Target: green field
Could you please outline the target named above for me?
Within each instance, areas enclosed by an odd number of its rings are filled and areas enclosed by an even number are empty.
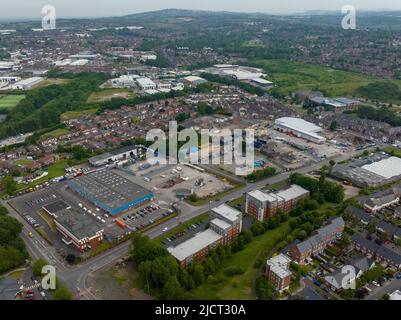
[[[359,87],[367,85],[376,81],[383,81],[383,79],[376,77],[340,70],[336,70],[328,67],[307,64],[285,60],[254,60],[253,62],[263,68],[267,74],[269,79],[277,84],[277,89],[280,94],[287,95],[291,92],[306,90],[317,90],[322,91],[329,96],[352,96]],[[399,80],[394,82],[401,87]]]
[[[56,162],[52,165],[50,165],[47,171],[48,171],[48,175],[31,183],[27,186],[28,185],[22,184],[18,185],[19,189],[19,190],[31,187],[35,187],[37,185],[52,179],[56,177],[59,177],[65,175],[65,169],[68,165],[68,160],[61,160],[57,162]]]
[[[28,165],[33,162],[33,160],[23,159],[18,159],[20,160],[16,160],[15,163],[16,165],[20,165],[24,166]]]
[[[68,129],[64,129],[60,128],[62,129],[57,129],[47,133],[41,136],[42,139],[55,138],[61,136],[70,132]]]
[[[286,222],[276,229],[269,231],[262,235],[253,239],[251,243],[247,245],[245,249],[234,254],[213,278],[224,277],[224,269],[229,266],[237,266],[242,268],[246,271],[241,275],[225,278],[224,282],[218,284],[214,284],[209,281],[199,286],[191,292],[196,299],[219,299],[236,300],[255,299],[252,287],[253,281],[259,272],[259,268],[254,267],[255,262],[259,257],[266,258],[276,245],[281,242],[290,231],[289,222]]]
[[[87,115],[93,114],[97,112],[97,109],[88,109],[84,110],[76,111],[71,111],[63,113],[60,118],[61,118],[61,121],[64,121],[74,119],[82,116]]]
[[[401,149],[396,147],[390,146],[392,147],[387,147],[383,148],[383,152],[384,151],[387,153],[392,154],[397,157],[400,157],[401,159]]]
[[[99,102],[108,101],[114,98],[121,98],[128,99],[132,98],[136,95],[127,89],[121,88],[107,88],[109,89],[104,89],[100,91],[92,93],[89,97],[87,102],[90,103],[94,103]]]
[[[0,95],[0,109],[13,109],[21,100],[25,98],[25,95]]]
[[[66,84],[71,80],[67,79],[58,79],[54,78],[56,79],[46,79],[43,81],[42,81],[33,87],[36,88],[41,88],[52,85],[61,85]]]
[[[251,40],[244,42],[242,46],[244,47],[257,48],[261,48],[265,47],[262,41],[258,39],[253,39],[255,40]]]

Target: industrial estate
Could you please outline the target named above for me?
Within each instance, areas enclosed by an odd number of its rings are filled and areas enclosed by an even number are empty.
[[[384,22],[377,28],[371,15],[362,15],[360,28],[353,33],[350,58],[341,55],[343,42],[350,41],[340,24],[341,16],[327,14],[305,15],[315,24],[313,30],[294,16],[179,10],[172,9],[109,19],[63,19],[55,30],[39,29],[38,22],[0,23],[0,234],[0,300],[396,300],[401,298],[401,30],[391,28],[394,17],[375,13]],[[161,155],[146,136],[152,128],[166,133],[166,145],[172,145],[169,124],[175,121],[179,135],[185,129],[192,129],[200,139],[197,146],[185,147],[186,140],[177,143],[188,159],[202,159],[202,154],[213,149],[224,158],[235,146],[225,144],[226,132],[254,130],[254,141],[241,143],[244,150],[249,147],[254,151],[253,169],[247,176],[237,175],[237,164],[210,157],[210,162],[148,162],[147,154]],[[42,288],[42,266],[53,265],[57,271],[57,289]],[[202,139],[202,129],[210,129],[221,145],[212,144],[212,138]],[[162,155],[171,160],[180,156],[169,149]],[[375,59],[378,45],[386,57]],[[326,22],[327,16],[339,23]]]

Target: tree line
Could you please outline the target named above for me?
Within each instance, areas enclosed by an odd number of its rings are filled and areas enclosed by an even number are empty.
[[[342,203],[344,199],[344,190],[342,186],[334,182],[328,181],[326,179],[326,173],[322,172],[319,180],[303,175],[299,173],[295,173],[291,174],[290,179],[290,183],[298,185],[311,192],[311,197],[321,203],[325,201],[333,203]]]
[[[4,206],[0,206],[0,274],[6,272],[24,264],[25,260],[29,257],[24,243],[20,236],[23,226],[14,218],[8,215],[8,211]]]
[[[34,89],[27,92],[25,99],[21,100],[13,110],[13,112],[8,114],[7,118],[0,126],[0,138],[51,127],[60,123],[60,115],[68,111],[79,110],[85,105],[87,100],[91,93],[99,90],[99,85],[107,79],[107,75],[100,73],[84,73],[75,75],[69,83],[61,85],[51,85],[46,87]]]
[[[242,82],[238,80],[220,76],[208,73],[203,73],[199,76],[209,81],[218,83],[226,85],[235,86],[240,88],[249,93],[259,95],[257,96],[262,96],[266,93],[265,92],[262,88],[255,86],[252,85],[248,83]]]

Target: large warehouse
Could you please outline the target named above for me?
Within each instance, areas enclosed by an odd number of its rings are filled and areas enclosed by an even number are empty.
[[[322,128],[312,123],[299,118],[284,117],[282,118],[276,119],[274,128],[279,131],[287,133],[291,133],[298,137],[311,141],[315,143],[324,143],[327,139],[317,134],[322,132]]]
[[[98,207],[106,211],[110,214],[114,216],[124,212],[132,208],[151,200],[155,197],[152,192],[134,183],[112,171],[108,170],[100,170],[74,179],[69,182],[69,187],[83,197],[91,202]]]
[[[140,146],[129,146],[110,151],[110,152],[95,156],[89,159],[89,163],[93,166],[97,166],[97,167],[112,163],[116,161],[132,158],[136,159],[142,156],[146,151],[144,147]]]
[[[331,173],[336,178],[352,182],[355,185],[362,188],[369,187],[373,187],[375,188],[401,179],[401,158],[395,157],[390,157],[389,155],[381,153],[377,153],[361,159],[356,159],[348,163],[335,165]]]

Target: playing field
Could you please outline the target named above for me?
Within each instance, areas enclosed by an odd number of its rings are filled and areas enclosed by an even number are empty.
[[[94,103],[99,102],[108,101],[114,98],[121,98],[126,99],[133,98],[135,95],[127,89],[121,88],[123,89],[117,88],[107,88],[109,89],[104,89],[100,91],[91,94],[91,95],[88,99],[89,104],[90,103]]]
[[[60,128],[62,129],[57,129],[47,133],[41,136],[41,138],[45,139],[50,138],[58,138],[58,137],[63,135],[69,133],[69,131],[68,129]]]
[[[25,95],[0,95],[0,109],[11,109],[15,107],[21,100],[25,98]]]
[[[85,109],[87,110],[73,111],[69,111],[62,114],[60,118],[62,122],[63,121],[64,121],[78,118],[82,116],[93,114],[97,112],[97,109]]]
[[[340,70],[333,69],[328,67],[307,64],[285,60],[254,60],[254,62],[261,66],[267,74],[269,79],[277,84],[277,89],[281,94],[286,95],[290,92],[294,92],[304,90],[317,90],[322,91],[329,96],[352,96],[359,87],[368,85],[370,83],[382,80],[381,78]]]

